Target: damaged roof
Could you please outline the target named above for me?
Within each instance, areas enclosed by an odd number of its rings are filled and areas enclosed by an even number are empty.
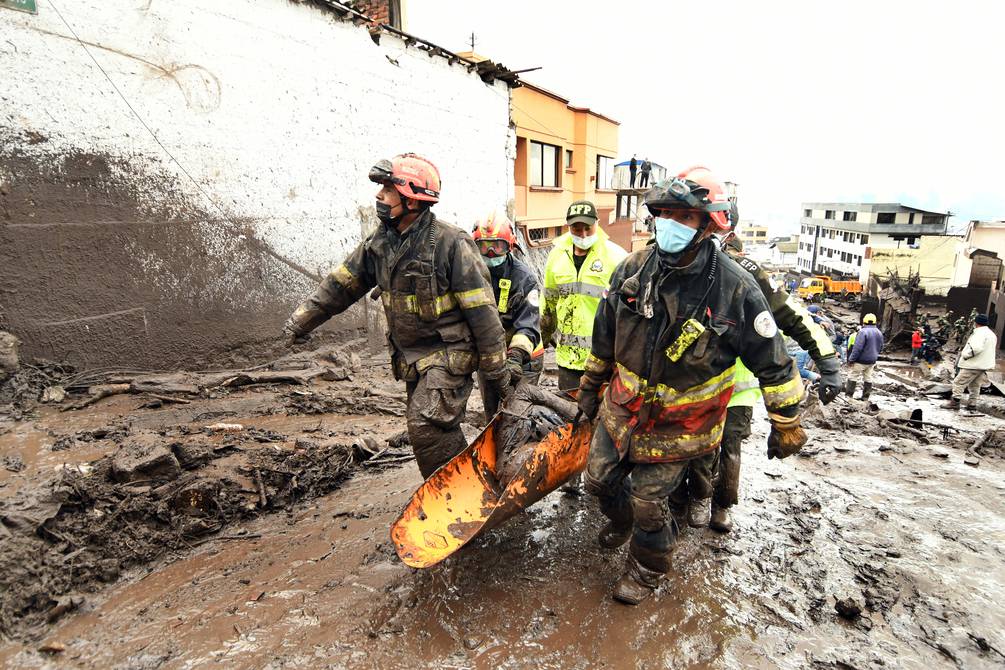
[[[485,83],[492,83],[496,80],[502,81],[512,88],[521,86],[518,73],[490,60],[476,61],[457,54],[428,41],[398,29],[388,24],[377,21],[346,4],[332,0],[295,0],[328,10],[341,20],[351,22],[357,26],[365,26],[375,44],[379,44],[382,34],[387,33],[392,34],[403,40],[407,47],[413,47],[427,52],[430,57],[440,57],[446,59],[450,65],[456,64],[465,68],[470,72],[476,72]]]

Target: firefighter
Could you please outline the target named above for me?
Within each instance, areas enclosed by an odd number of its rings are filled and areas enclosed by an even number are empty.
[[[567,211],[566,222],[570,231],[555,239],[546,263],[544,278],[544,302],[541,309],[541,327],[543,342],[547,345],[557,332],[556,361],[559,372],[559,390],[566,391],[578,388],[585,364],[590,351],[594,317],[602,295],[607,288],[614,269],[626,257],[627,252],[612,241],[599,225],[595,206],[590,201],[578,201],[571,204]]]
[[[766,298],[751,275],[727,258],[711,235],[728,229],[728,203],[722,186],[707,169],[696,166],[648,191],[645,203],[656,218],[656,243],[633,253],[619,266],[596,313],[591,351],[580,386],[578,405],[582,415],[596,422],[585,478],[587,490],[596,495],[609,522],[598,536],[601,545],[610,549],[631,540],[625,572],[614,587],[614,599],[635,605],[652,594],[671,567],[670,553],[678,531],[665,502],[697,459],[714,462],[722,435],[728,404],[733,391],[737,357],[757,376],[772,427],[768,439],[768,456],[783,458],[797,452],[806,441],[798,412],[804,389],[792,360],[787,356]]]
[[[408,435],[422,476],[426,478],[467,446],[460,425],[473,384],[472,372],[481,371],[493,392],[501,396],[508,392],[509,380],[504,333],[492,292],[489,274],[469,233],[436,219],[430,207],[440,199],[440,176],[435,166],[425,158],[409,153],[380,161],[370,169],[369,179],[381,186],[376,196],[376,210],[380,225],[320,285],[313,295],[299,306],[284,326],[290,342],[300,339],[333,316],[344,311],[375,287],[379,287],[387,321],[392,370],[396,379],[406,382]]]
[[[512,253],[518,246],[512,223],[502,211],[496,210],[475,225],[473,237],[483,260],[490,274],[496,305],[506,334],[507,352],[507,364],[511,373],[511,385],[523,380],[537,385],[543,367],[543,349],[540,330],[540,295],[538,281],[532,269]],[[479,383],[487,421],[496,414],[501,399],[479,374]]]

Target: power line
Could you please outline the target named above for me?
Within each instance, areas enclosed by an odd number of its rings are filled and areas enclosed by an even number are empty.
[[[231,224],[234,228],[232,232],[245,238],[249,244],[301,274],[316,281],[320,281],[321,277],[275,251],[270,245],[254,236],[250,231],[243,230],[241,226],[234,221],[232,216],[217,202],[189,172],[167,147],[161,141],[157,135],[136,110],[91,52],[53,2],[49,0],[50,4],[63,23],[122,100],[133,115],[150,135],[156,143],[211,204],[220,212],[226,222]]]

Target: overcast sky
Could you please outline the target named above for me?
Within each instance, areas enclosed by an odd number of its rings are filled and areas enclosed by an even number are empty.
[[[512,69],[544,67],[522,77],[620,121],[619,160],[636,153],[675,170],[704,163],[724,180],[739,182],[741,215],[780,233],[797,229],[801,201],[895,202],[957,214],[957,220],[1005,218],[1005,104],[1005,51],[1001,32],[1005,22],[1005,1],[855,0],[727,0],[586,2],[569,0],[511,0],[491,3],[468,0],[408,0],[408,31],[455,51],[468,50],[471,31],[475,33],[476,51]]]

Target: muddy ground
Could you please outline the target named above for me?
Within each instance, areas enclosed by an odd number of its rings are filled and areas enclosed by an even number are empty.
[[[767,423],[761,409],[745,449],[743,488],[732,534],[688,529],[674,552],[675,570],[656,598],[634,609],[615,604],[608,595],[624,559],[623,550],[604,553],[595,544],[601,521],[593,499],[556,493],[438,566],[420,572],[401,565],[387,532],[421,478],[402,441],[401,393],[378,358],[364,358],[347,380],[247,386],[151,408],[148,397],[120,394],[73,412],[46,405],[0,425],[0,553],[2,593],[0,663],[11,668],[61,667],[114,668],[596,667],[973,668],[1005,666],[1005,607],[1005,513],[1002,503],[1005,444],[994,434],[976,452],[969,448],[985,431],[1005,428],[1005,421],[988,415],[964,416],[938,408],[941,399],[916,395],[925,373],[902,362],[886,361],[870,405],[842,397],[828,408],[808,408],[811,442],[797,458],[768,462],[763,454]],[[926,422],[954,426],[953,430],[901,420],[919,407]],[[136,456],[161,449],[159,462],[136,467]],[[981,397],[988,412],[1002,412],[1002,398]]]

